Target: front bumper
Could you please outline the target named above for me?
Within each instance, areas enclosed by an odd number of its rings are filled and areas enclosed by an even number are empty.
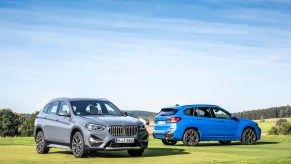
[[[261,128],[259,127],[256,128],[257,140],[260,140],[261,138]]]
[[[87,137],[84,138],[85,145],[85,149],[88,150],[96,150],[100,151],[105,150],[109,151],[120,150],[133,150],[146,149],[148,146],[148,139],[149,135],[147,131],[142,131],[144,132],[140,132],[133,136],[112,136],[111,134],[107,133],[106,135],[102,134],[88,134]],[[117,138],[134,138],[134,143],[116,143],[115,139]]]

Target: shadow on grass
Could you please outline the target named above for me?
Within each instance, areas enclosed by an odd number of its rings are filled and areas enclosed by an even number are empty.
[[[184,149],[174,148],[149,148],[145,150],[143,155],[140,157],[138,158],[151,157],[166,156],[177,155],[190,154],[189,152],[185,152],[185,150]],[[127,151],[97,151],[99,152],[94,151],[89,153],[88,157],[93,158],[127,158],[131,156],[128,155]],[[63,154],[69,154],[73,155],[72,152],[73,151],[68,151],[64,150],[66,151],[58,151],[48,152],[51,154],[58,154],[56,153]],[[131,158],[135,158],[133,157],[131,157]]]
[[[199,145],[198,143],[197,147],[202,146],[231,146],[244,145],[240,142],[232,142],[229,144],[224,145],[219,143],[220,142],[215,143],[217,142],[199,142]],[[277,144],[280,142],[273,142],[261,141],[257,141],[254,145],[254,146],[257,145],[266,145],[273,144]],[[177,146],[185,146],[182,144],[177,144]]]
[[[260,142],[256,142],[255,145],[259,145],[272,144],[278,144],[280,142],[272,142],[262,141],[258,141]]]

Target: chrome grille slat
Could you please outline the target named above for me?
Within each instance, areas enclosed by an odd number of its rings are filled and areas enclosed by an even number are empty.
[[[110,126],[109,129],[109,133],[114,136],[131,136],[136,135],[138,131],[138,127],[136,126],[120,126],[116,125],[118,126]]]

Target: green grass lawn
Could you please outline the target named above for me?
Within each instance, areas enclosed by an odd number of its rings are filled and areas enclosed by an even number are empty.
[[[276,163],[291,163],[291,136],[263,136],[261,140],[254,145],[241,145],[240,142],[234,142],[229,145],[221,145],[216,142],[200,142],[198,146],[192,147],[183,146],[181,142],[179,142],[174,146],[165,146],[158,140],[150,138],[149,148],[147,149],[142,157],[129,157],[126,151],[103,152],[99,152],[95,154],[91,154],[89,158],[78,159],[73,156],[71,152],[65,149],[51,149],[49,153],[40,155],[36,153],[33,138],[28,137],[12,138],[0,138],[0,164],[7,163],[116,163],[120,164],[125,163],[198,163]]]
[[[270,127],[275,126],[276,122],[260,122],[258,123],[260,128],[261,128],[263,134],[264,133],[268,133],[268,131],[272,128]]]

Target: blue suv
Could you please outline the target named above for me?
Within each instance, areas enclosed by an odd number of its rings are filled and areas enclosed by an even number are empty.
[[[215,105],[195,104],[197,105],[187,105],[181,106],[177,105],[173,107],[162,108],[161,110],[155,118],[155,124],[153,134],[154,138],[159,139],[166,145],[175,145],[178,141],[182,141],[184,145],[189,146],[193,146],[197,145],[199,141],[218,141],[222,144],[229,144],[231,141],[238,140],[245,144],[249,145],[253,144],[260,139],[261,134],[261,130],[255,122],[246,119],[238,118],[231,114],[227,111],[220,107]]]

